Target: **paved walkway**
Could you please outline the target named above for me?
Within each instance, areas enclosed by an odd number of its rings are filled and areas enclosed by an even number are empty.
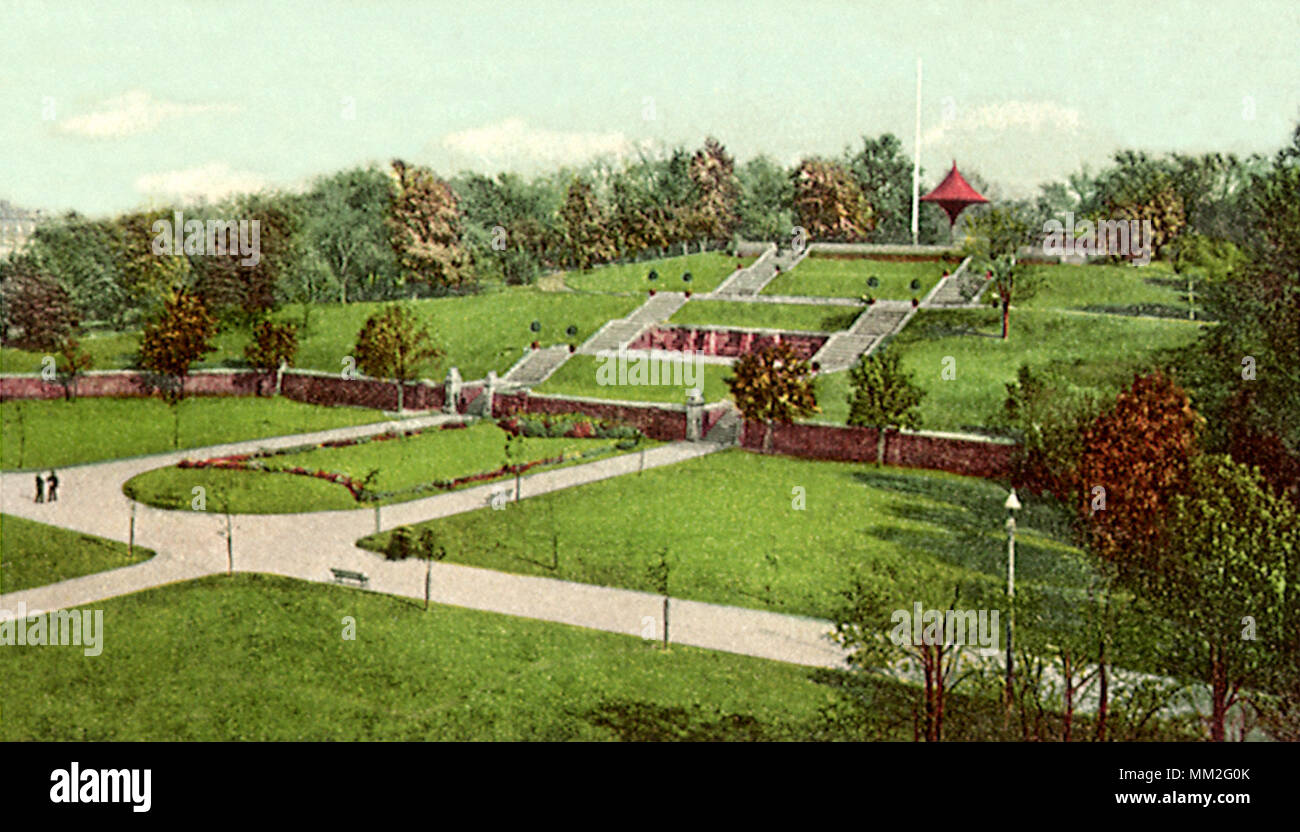
[[[240,515],[233,518],[233,564],[236,571],[269,573],[328,583],[332,566],[367,573],[372,591],[423,599],[425,564],[417,561],[393,562],[356,547],[354,541],[375,531],[485,508],[495,493],[505,490],[513,500],[514,481],[501,481],[382,508],[286,515]],[[217,512],[171,511],[135,505],[135,543],[158,553],[145,563],[0,596],[0,618],[16,616],[20,603],[28,615],[91,603],[153,587],[226,572],[225,517]],[[433,598],[435,602],[633,635],[661,632],[662,599],[650,594],[438,562],[433,567]],[[0,509],[9,514],[123,542],[130,538],[131,503],[121,492],[121,485],[134,475],[187,458],[200,458],[379,432],[391,426],[383,424],[234,444],[61,469],[61,501],[50,505],[32,502],[27,474],[0,474]],[[844,652],[829,640],[830,622],[741,608],[674,599],[669,603],[672,642],[813,666],[842,667]],[[728,446],[714,442],[677,443],[521,478],[521,499],[704,456]],[[404,420],[403,425],[438,424],[458,417],[440,415]]]

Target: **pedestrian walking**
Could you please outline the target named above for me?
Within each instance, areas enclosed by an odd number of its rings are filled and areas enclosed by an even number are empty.
[[[44,480],[38,472],[35,477],[36,490],[35,503],[44,503]]]
[[[48,501],[50,502],[57,501],[58,495],[57,497],[59,481],[55,472],[51,471],[47,477],[48,491]]]

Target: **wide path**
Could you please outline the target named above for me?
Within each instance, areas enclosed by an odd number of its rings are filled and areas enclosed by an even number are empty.
[[[354,541],[377,530],[487,508],[494,493],[505,491],[514,500],[514,481],[501,481],[382,508],[286,515],[239,515],[232,518],[231,560],[235,571],[269,573],[328,583],[332,566],[367,573],[372,591],[423,599],[425,563],[416,561],[392,562],[356,547]],[[226,518],[215,511],[169,511],[135,504],[135,543],[159,553],[145,563],[0,596],[0,620],[16,617],[21,604],[27,615],[91,603],[153,587],[227,572]],[[433,564],[432,599],[436,602],[638,636],[662,635],[662,598],[645,593],[507,573],[443,562]],[[391,422],[312,434],[273,438],[61,469],[60,502],[34,504],[29,474],[0,474],[0,509],[6,513],[125,543],[131,533],[132,503],[120,491],[124,482],[139,473],[179,461],[367,434],[390,429]],[[680,600],[670,601],[670,639],[678,643],[812,666],[843,667],[845,652],[829,640],[830,622],[756,610]],[[521,478],[521,499],[704,456],[727,446],[708,442],[681,442]],[[460,417],[439,415],[402,420],[404,426],[437,424]]]

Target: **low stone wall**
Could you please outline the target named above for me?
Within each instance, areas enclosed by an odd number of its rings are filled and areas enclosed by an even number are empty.
[[[731,329],[679,326],[662,326],[650,329],[640,335],[628,345],[627,350],[652,349],[671,351],[691,351],[710,356],[739,357],[782,343],[791,346],[801,359],[810,359],[830,337],[796,332],[770,333]]]
[[[931,469],[972,476],[995,478],[1010,475],[1014,444],[921,433],[904,433],[890,431],[886,438],[885,464]],[[874,429],[811,424],[773,425],[770,449],[772,453],[824,460],[859,462],[876,462],[878,432]],[[747,420],[742,433],[741,446],[753,450],[763,450],[766,425]]]

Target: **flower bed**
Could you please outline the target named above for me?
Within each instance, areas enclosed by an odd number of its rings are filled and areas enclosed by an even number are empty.
[[[519,411],[507,414],[498,420],[497,424],[500,428],[513,436],[564,438],[609,438],[632,441],[632,446],[644,438],[644,434],[634,426],[614,420],[597,418],[587,414],[573,412],[567,413],[535,413]]]
[[[588,459],[634,448],[643,437],[635,428],[611,422],[601,422],[579,414],[538,415],[518,414],[501,420],[500,429],[513,435],[584,438],[617,438],[618,442],[574,454],[570,453],[512,465],[450,479],[432,480],[401,489],[382,491],[369,488],[368,478],[359,480],[344,472],[307,469],[299,466],[278,466],[265,460],[320,449],[331,449],[417,436],[427,431],[461,429],[468,426],[462,423],[451,423],[439,427],[384,433],[365,437],[308,444],[278,449],[199,460],[180,460],[177,468],[188,469],[211,468],[288,474],[318,478],[347,488],[356,501],[365,503],[440,491],[453,490],[463,485],[522,473],[538,466],[558,464],[575,459]]]

